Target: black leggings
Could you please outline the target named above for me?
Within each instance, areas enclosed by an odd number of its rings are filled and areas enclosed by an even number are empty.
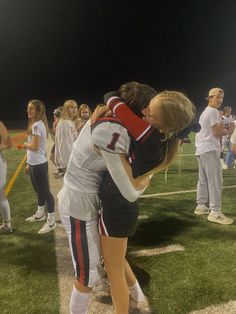
[[[53,196],[51,192],[50,192],[48,176],[48,164],[46,161],[45,163],[36,165],[29,165],[29,172],[31,180],[33,187],[37,194],[38,200],[38,206],[44,206],[46,202],[47,206],[48,213],[53,213],[55,209],[55,204]]]

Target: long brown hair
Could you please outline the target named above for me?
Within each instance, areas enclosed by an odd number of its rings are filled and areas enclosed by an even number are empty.
[[[47,134],[47,138],[49,132],[48,123],[45,111],[45,106],[43,102],[41,100],[33,99],[28,102],[28,104],[32,104],[36,112],[36,117],[33,119],[29,119],[28,126],[28,134],[32,134],[32,127],[33,123],[37,121],[42,120],[45,126]]]
[[[143,116],[141,112],[142,109],[148,106],[152,98],[153,98],[157,95],[157,91],[153,88],[147,85],[138,83],[139,82],[127,82],[129,83],[122,84],[119,89],[118,91],[119,91],[120,96],[127,105],[131,108],[134,113],[141,117]]]

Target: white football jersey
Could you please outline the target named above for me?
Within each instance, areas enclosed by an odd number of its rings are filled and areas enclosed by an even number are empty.
[[[66,173],[64,177],[64,186],[58,195],[61,206],[66,209],[70,216],[83,220],[91,219],[96,215],[100,206],[97,195],[99,191],[100,186],[103,175],[103,172],[107,170],[104,159],[95,150],[94,145],[100,148],[113,153],[128,153],[130,143],[130,139],[126,129],[122,126],[116,123],[104,122],[97,125],[96,126],[91,134],[91,125],[89,120],[83,128],[73,145],[71,154]],[[82,196],[86,194],[85,198],[86,200],[87,206],[86,206]]]

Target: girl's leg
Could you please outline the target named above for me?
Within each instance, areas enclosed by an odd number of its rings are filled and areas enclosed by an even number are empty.
[[[38,165],[29,165],[29,173],[32,185],[37,195],[38,201],[38,207],[36,213],[31,216],[25,219],[27,220],[25,221],[32,222],[38,221],[38,222],[47,220],[46,219],[45,212],[45,202],[44,198],[39,197],[40,193],[38,184],[37,180],[38,180],[37,172],[38,174]]]
[[[125,260],[125,273],[126,279],[131,297],[137,302],[142,302],[146,301],[146,298],[131,268],[127,260]]]
[[[0,226],[0,232],[12,232],[10,212],[10,208],[9,203],[5,196],[4,191],[4,189],[1,189],[0,192],[0,208],[3,220],[3,224],[4,225]]]
[[[8,200],[6,199],[4,190],[5,190],[6,179],[7,171],[7,166],[6,164],[2,159],[0,155],[0,209],[2,216],[3,220],[3,224],[0,228],[0,232],[12,232],[11,224],[10,220],[11,220],[10,212],[10,208]]]
[[[101,236],[102,254],[104,259],[104,263],[107,271],[110,283],[111,291],[115,314],[128,314],[129,304],[129,294],[128,287],[125,275],[125,258],[127,247],[127,238],[118,238],[105,236]]]
[[[129,293],[131,297],[130,304],[130,306],[140,310],[144,310],[144,311],[149,313],[150,311],[149,303],[147,298],[144,294],[140,286],[138,281],[133,272],[127,260],[125,260],[125,270],[126,280],[128,285]]]
[[[47,162],[43,164],[35,166],[34,173],[34,185],[35,185],[38,196],[38,200],[39,206],[42,206],[46,201],[48,212],[49,213],[53,213],[55,209],[54,207],[55,207],[54,199],[51,192],[50,192],[48,176],[48,164]]]

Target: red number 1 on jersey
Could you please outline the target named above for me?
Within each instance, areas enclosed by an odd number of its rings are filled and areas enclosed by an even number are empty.
[[[115,146],[120,136],[120,133],[113,132],[115,133],[112,134],[112,138],[111,141],[107,146],[107,148],[113,151],[115,150]]]

